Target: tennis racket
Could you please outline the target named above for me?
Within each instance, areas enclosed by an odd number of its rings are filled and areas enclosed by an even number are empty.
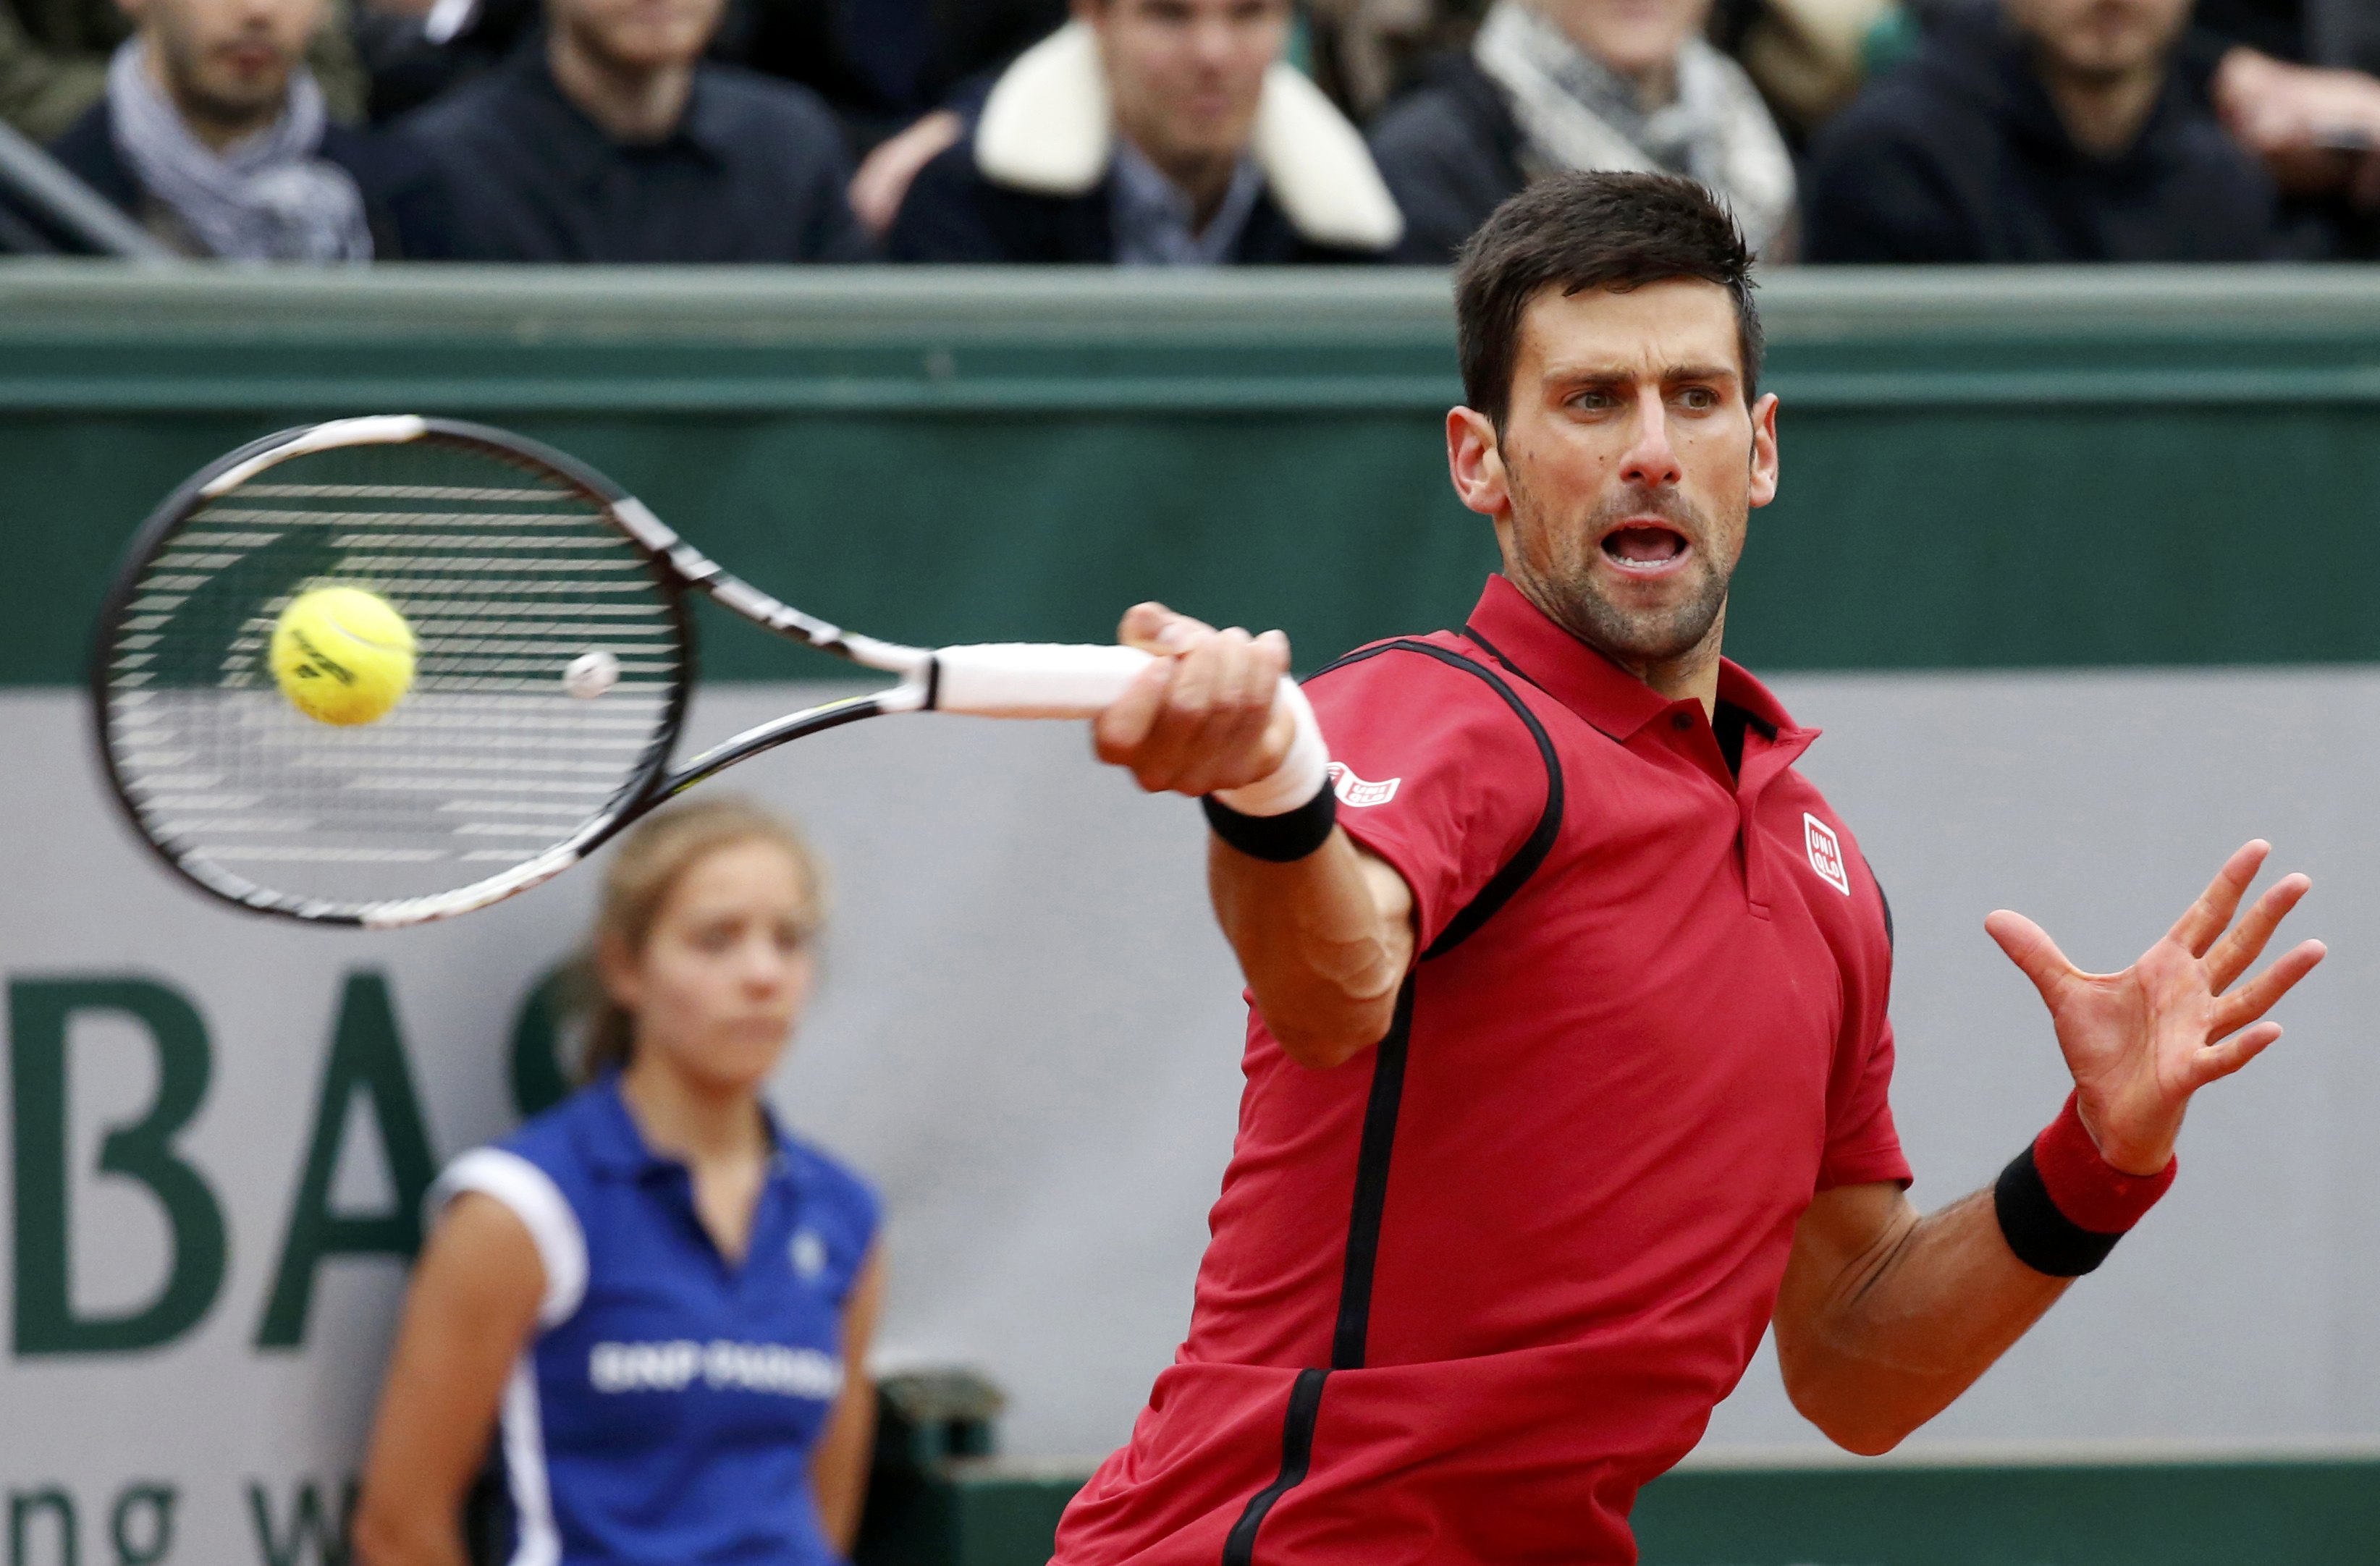
[[[172,494],[139,533],[104,606],[91,679],[103,774],[141,837],[182,877],[244,909],[312,922],[391,929],[479,910],[555,877],[661,802],[740,761],[795,739],[877,715],[928,711],[1038,718],[1090,717],[1119,697],[1150,657],[1124,647],[1002,643],[917,649],[847,632],[783,603],[722,570],[613,482],[565,455],[507,432],[461,421],[395,415],[345,419],[283,431],[221,457]],[[697,667],[690,593],[788,638],[897,678],[891,686],[776,718],[670,769]],[[414,679],[399,704],[377,722],[340,728],[308,718],[281,692],[266,660],[276,620],[298,593],[333,584],[366,588],[403,614],[417,640]],[[1285,679],[1301,766],[1318,774],[1323,742],[1301,694]]]

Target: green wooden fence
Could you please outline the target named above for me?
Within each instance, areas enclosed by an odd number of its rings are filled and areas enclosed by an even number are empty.
[[[406,270],[302,274],[0,265],[0,450],[13,568],[0,577],[0,680],[43,685],[74,679],[99,585],[129,528],[185,473],[222,449],[279,425],[353,412],[437,411],[519,427],[609,470],[728,564],[828,616],[908,640],[1099,637],[1125,603],[1158,595],[1213,617],[1290,629],[1307,665],[1368,637],[1443,623],[1464,609],[1493,553],[1485,525],[1455,506],[1444,481],[1440,419],[1457,394],[1446,282],[1435,273],[1162,277],[1115,274]],[[1730,650],[1766,669],[2335,662],[2380,656],[2366,586],[2380,577],[2380,280],[2358,271],[1778,275],[1763,288],[1784,433],[1784,495],[1759,519],[1730,625]],[[754,636],[714,637],[708,667],[730,679],[802,669]]]
[[[1682,1469],[1657,1481],[1641,1495],[1634,1520],[1645,1566],[2368,1566],[2380,1557],[2380,1458],[2283,1460],[1876,1464]],[[1084,1475],[984,1460],[960,1460],[939,1466],[930,1481],[904,1491],[899,1524],[862,1548],[859,1566],[1043,1566],[1060,1513]]]

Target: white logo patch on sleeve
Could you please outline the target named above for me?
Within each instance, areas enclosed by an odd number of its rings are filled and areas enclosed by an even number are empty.
[[[1833,830],[1812,814],[1804,812],[1805,843],[1810,864],[1821,879],[1848,897],[1851,890],[1840,841]]]
[[[1343,763],[1332,760],[1328,767],[1339,802],[1345,806],[1360,807],[1381,805],[1393,800],[1402,780],[1398,777],[1377,783],[1363,780]]]

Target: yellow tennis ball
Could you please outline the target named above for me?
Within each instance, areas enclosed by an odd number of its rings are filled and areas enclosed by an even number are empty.
[[[270,666],[282,691],[301,712],[322,722],[342,726],[370,723],[386,715],[408,691],[415,671],[416,639],[403,616],[379,595],[357,587],[332,586],[310,589],[295,598],[279,615],[270,645]]]

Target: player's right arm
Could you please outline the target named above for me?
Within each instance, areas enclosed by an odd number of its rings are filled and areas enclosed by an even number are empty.
[[[1311,1067],[1340,1064],[1386,1035],[1415,945],[1412,893],[1396,869],[1336,829],[1321,849],[1303,859],[1281,865],[1249,856],[1217,839],[1209,841],[1209,894],[1270,1032],[1293,1059]]]
[[[461,1507],[486,1451],[505,1379],[535,1329],[546,1280],[530,1232],[510,1209],[486,1195],[466,1192],[446,1208],[415,1269],[373,1431],[354,1522],[353,1545],[360,1566],[465,1566],[468,1557],[460,1522]]]
[[[1209,844],[1209,886],[1220,924],[1236,954],[1266,1026],[1293,1060],[1312,1067],[1340,1064],[1385,1036],[1415,945],[1413,893],[1396,869],[1336,829],[1318,851],[1285,864],[1258,859],[1216,840]],[[1119,631],[1120,641],[1164,656],[1097,721],[1094,733],[1100,759],[1129,769],[1145,789],[1198,795],[1255,783],[1281,766],[1289,749],[1290,722],[1274,698],[1289,656],[1281,634],[1215,629],[1152,603],[1129,611]]]

